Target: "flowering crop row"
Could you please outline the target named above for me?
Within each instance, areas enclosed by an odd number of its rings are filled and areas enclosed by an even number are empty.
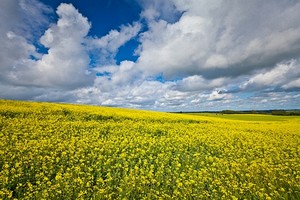
[[[300,118],[295,118],[286,121],[274,122],[269,121],[255,122],[236,121],[198,116],[193,116],[124,109],[44,103],[34,103],[0,100],[0,199],[187,199],[300,199]]]

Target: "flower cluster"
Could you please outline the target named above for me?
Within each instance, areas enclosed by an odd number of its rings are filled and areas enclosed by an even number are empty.
[[[249,122],[188,115],[172,114],[124,109],[45,103],[34,103],[0,100],[0,199],[300,199],[300,118],[295,118],[278,123],[273,121]]]

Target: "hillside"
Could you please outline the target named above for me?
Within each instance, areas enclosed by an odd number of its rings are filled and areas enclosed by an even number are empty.
[[[205,116],[188,115],[93,106],[76,105],[0,100],[0,199],[124,199],[172,199],[222,199],[300,199],[300,117],[285,118],[279,121],[271,120],[263,120],[247,121]]]

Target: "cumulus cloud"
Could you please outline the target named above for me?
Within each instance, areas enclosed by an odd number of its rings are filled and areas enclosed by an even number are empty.
[[[221,91],[214,91],[208,96],[207,100],[216,100],[229,99],[233,97],[231,96],[233,95],[224,93]]]
[[[45,33],[40,40],[43,45],[48,48],[48,53],[44,55],[41,59],[36,62],[36,66],[31,68],[32,72],[29,74],[34,74],[34,71],[37,71],[36,78],[36,84],[41,85],[50,86],[73,87],[85,86],[87,84],[92,83],[93,79],[89,78],[87,72],[90,60],[87,52],[85,48],[82,44],[90,29],[90,25],[87,18],[83,17],[71,4],[61,4],[56,11],[59,17],[57,24],[53,24]]]
[[[36,42],[36,39],[40,37],[43,33],[45,28],[48,26],[51,21],[51,18],[49,21],[48,15],[52,15],[54,12],[52,8],[36,0],[19,0],[18,5],[19,5],[19,9],[21,9],[20,16],[22,22],[18,26],[18,32],[22,34],[26,39],[32,42]]]
[[[71,4],[62,4],[55,10],[59,20],[55,22],[50,20],[54,10],[35,0],[33,5],[26,0],[12,1],[4,0],[0,2],[0,40],[1,44],[0,55],[0,93],[0,97],[44,101],[60,101],[172,111],[189,110],[253,109],[269,107],[297,107],[300,87],[300,2],[285,0],[278,2],[273,1],[263,2],[257,0],[246,2],[217,0],[213,2],[206,0],[156,0],[152,1],[136,0],[142,5],[141,19],[136,22],[131,22],[107,33],[103,36],[88,35],[92,24]],[[138,57],[136,61],[125,60],[116,62],[115,58],[120,48],[133,39],[138,39],[139,45],[135,51]],[[44,46],[45,52],[38,51],[38,46]]]
[[[101,65],[114,64],[114,59],[118,51],[118,49],[131,39],[137,36],[137,35],[141,29],[141,24],[137,22],[128,25],[127,26],[123,25],[120,27],[120,31],[116,30],[112,30],[106,35],[100,38],[95,37],[87,40],[87,44],[90,50],[95,56],[96,61],[98,65],[101,64]]]
[[[43,14],[46,12],[51,12],[48,7],[42,5],[35,1],[32,2],[31,6],[26,6],[25,1],[16,1],[4,0],[0,2],[0,41],[1,45],[0,52],[0,58],[1,62],[0,67],[1,71],[0,76],[0,82],[7,82],[7,75],[8,71],[31,56],[37,57],[39,56],[34,45],[28,43],[27,39],[32,39],[32,35],[33,35],[39,32],[38,30],[43,27],[47,24],[47,17]],[[24,16],[28,17],[26,21],[23,17]],[[37,12],[31,12],[35,8]],[[36,20],[39,19],[40,21]]]
[[[83,17],[71,4],[62,4],[58,7],[56,12],[59,18],[56,24],[52,24],[45,32],[40,40],[41,44],[48,48],[48,53],[44,54],[45,55],[38,54],[34,45],[28,43],[26,38],[11,31],[6,32],[6,41],[5,43],[8,48],[1,51],[2,56],[0,57],[8,56],[1,65],[3,69],[2,78],[3,81],[11,84],[22,86],[23,85],[39,87],[61,87],[72,88],[81,87],[94,81],[88,78],[87,69],[90,61],[87,52],[82,44],[90,28],[87,18]],[[31,13],[33,8],[27,9],[25,10]],[[36,9],[40,7],[39,5]]]
[[[298,88],[299,90],[300,86],[300,78],[295,79],[297,80],[293,80],[288,83],[283,85],[282,88],[287,89],[294,88]]]
[[[43,28],[49,25],[49,18],[46,16],[53,13],[53,9],[45,5],[36,0],[30,0],[32,1],[26,0],[2,0],[0,3],[0,7],[1,11],[0,16],[0,25],[1,23],[0,30],[1,34],[5,34],[7,31],[11,31],[17,33],[15,34],[21,35],[32,42],[36,40],[35,39],[43,34]]]
[[[207,80],[201,76],[197,75],[192,75],[194,76],[188,76],[177,82],[177,86],[176,89],[182,91],[202,91],[209,90],[215,88],[222,88],[229,80],[225,78],[219,78],[212,80]]]
[[[199,1],[178,1],[174,0],[173,2],[178,11],[185,11],[176,23],[170,23],[160,18],[156,20],[149,21],[149,31],[145,33],[141,39],[141,47],[140,57],[138,61],[143,70],[153,73],[163,72],[167,78],[172,78],[180,76],[195,75],[201,75],[205,78],[213,79],[224,76],[231,77],[236,77],[241,75],[248,74],[258,69],[266,68],[270,68],[283,60],[291,59],[300,53],[300,29],[299,14],[300,2],[283,1],[279,4],[276,2],[266,2],[256,1],[246,2],[234,1],[230,3],[223,1]],[[159,12],[159,8],[155,11]]]
[[[45,25],[49,20],[45,14],[51,12],[51,9],[37,1],[35,6],[30,4],[25,0],[8,1],[3,5],[1,15],[1,33],[0,37],[3,47],[0,52],[1,61],[1,70],[0,81],[6,85],[15,85],[16,87],[43,88],[46,94],[54,88],[58,93],[65,93],[69,90],[88,86],[92,86],[95,80],[95,66],[90,66],[91,58],[90,60],[91,53],[101,58],[101,62],[96,59],[92,61],[99,67],[103,67],[103,64],[111,63],[119,48],[131,39],[137,35],[141,28],[141,24],[136,22],[126,26],[124,25],[120,27],[120,31],[112,30],[106,35],[100,38],[88,36],[91,24],[72,4],[60,4],[56,11],[58,17],[58,21],[45,28],[43,35],[40,35],[39,43],[47,49],[46,54],[39,53],[31,38],[28,36],[39,38],[37,33],[35,36],[31,31],[37,30],[41,33]],[[121,73],[128,71],[130,67],[128,62],[124,61],[124,65],[118,67],[118,72],[114,75],[112,84],[117,84],[125,83],[129,78],[125,79]],[[37,93],[32,92],[32,98],[42,99],[51,98],[47,95],[36,97]],[[6,92],[2,97],[15,97],[13,93]],[[29,18],[35,18],[30,22],[22,23]],[[29,98],[24,93],[23,98]],[[13,23],[6,23],[10,20]]]
[[[241,88],[246,89],[254,90],[263,89],[269,90],[272,89],[280,89],[299,88],[300,85],[298,84],[297,83],[299,79],[300,73],[300,64],[299,60],[291,60],[287,62],[282,62],[276,65],[273,69],[267,70],[262,70],[254,75],[246,82],[242,85],[241,84]]]
[[[173,1],[154,0],[150,1],[146,0],[137,0],[144,9],[141,14],[142,17],[149,21],[160,19],[161,19],[168,22],[168,23],[172,23],[176,22],[182,13],[176,7]]]
[[[209,29],[209,22],[208,22],[197,16],[189,16],[184,14],[179,21],[173,24],[170,24],[162,20],[150,22],[149,27],[149,31],[143,34],[141,38],[141,50],[138,62],[142,69],[150,74],[153,74],[163,72],[166,77],[170,79],[180,75],[192,75],[196,74],[197,69],[201,67],[199,63],[206,53],[198,50],[205,47],[209,41],[208,35],[205,35],[206,29]]]

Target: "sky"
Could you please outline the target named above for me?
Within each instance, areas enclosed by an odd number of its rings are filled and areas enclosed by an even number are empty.
[[[209,111],[228,110],[295,109],[300,109],[300,0],[253,0],[249,1],[229,0],[93,0],[0,0],[0,98],[9,99],[86,104],[164,111]]]

